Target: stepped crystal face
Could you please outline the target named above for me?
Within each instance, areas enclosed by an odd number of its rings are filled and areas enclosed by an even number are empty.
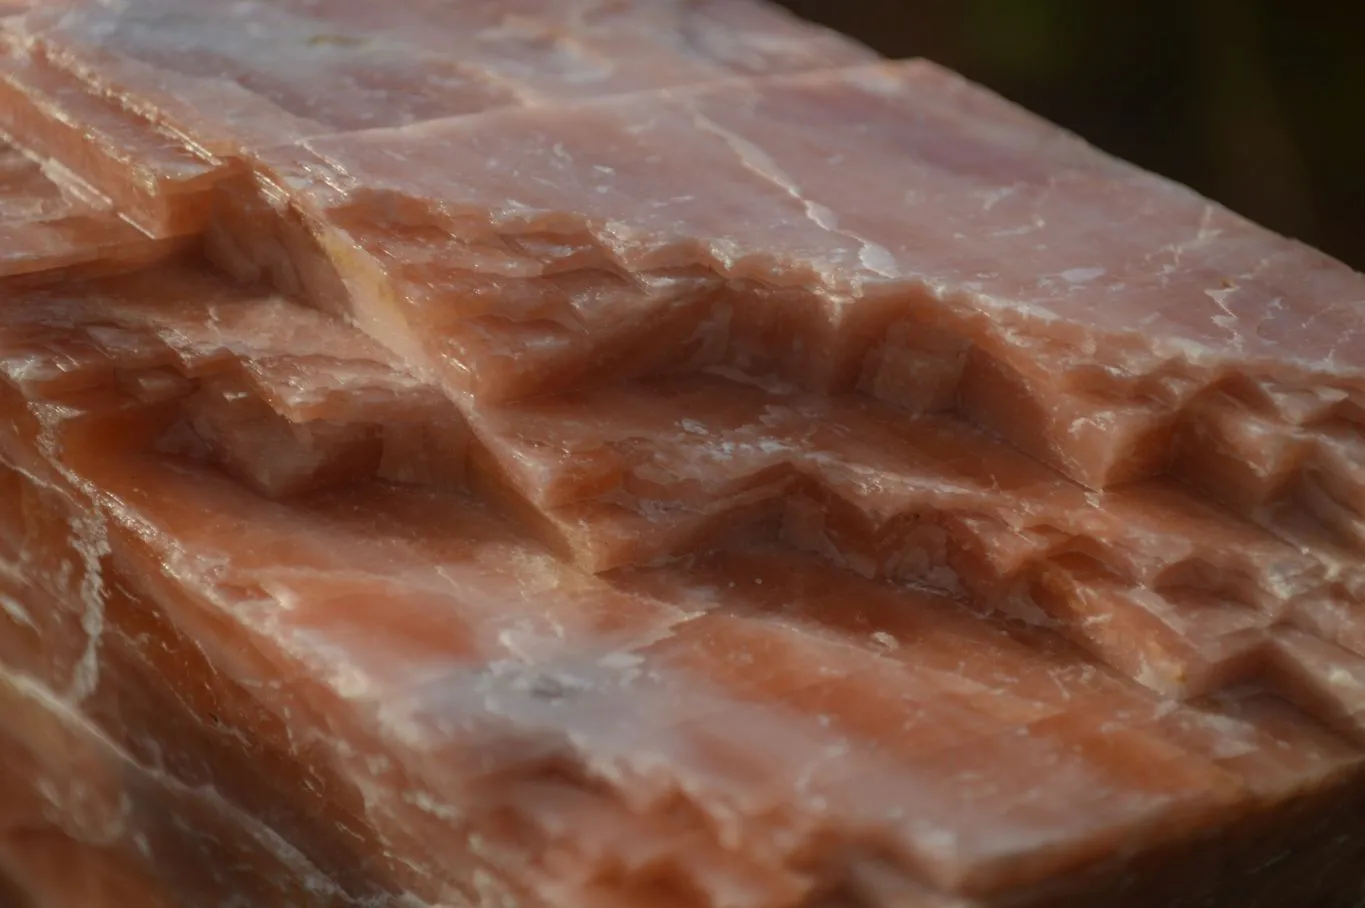
[[[36,906],[544,906],[548,908],[968,908],[1189,905],[1355,908],[1365,892],[1365,276],[1116,159],[930,62],[887,62],[848,40],[749,0],[519,0],[509,3],[332,0],[0,2],[0,528],[0,902]]]

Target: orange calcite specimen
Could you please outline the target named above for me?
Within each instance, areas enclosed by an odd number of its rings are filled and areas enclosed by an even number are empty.
[[[1365,382],[1365,277],[1113,159],[929,63],[872,64],[865,49],[749,0],[518,0],[510,3],[332,0],[72,0],[12,9],[0,3],[0,224],[0,454],[0,896],[40,906],[544,906],[548,908],[1010,908],[1095,905],[1355,908],[1365,896],[1365,505],[1359,425]]]
[[[40,7],[11,23],[0,67],[0,130],[71,169],[120,206],[124,215],[153,236],[175,236],[200,230],[210,210],[209,188],[275,146],[307,137],[402,125],[507,107],[710,80],[729,74],[765,74],[845,64],[874,58],[869,50],[751,0],[637,0],[626,5],[589,0],[519,0],[515,3],[359,3],[354,0],[224,3],[213,0],[137,0],[131,3]]]
[[[756,387],[715,376],[690,376],[527,401],[486,413],[474,426],[488,453],[476,461],[495,483],[544,512],[566,548],[591,570],[649,561],[688,544],[710,545],[713,525],[738,526],[742,518],[780,519],[782,538],[870,576],[909,580],[1024,616],[1040,606],[1104,659],[1144,684],[1186,695],[1224,686],[1258,670],[1272,624],[1293,619],[1296,602],[1333,603],[1348,613],[1354,600],[1339,584],[1360,579],[1318,553],[1304,552],[1199,500],[1197,495],[1167,482],[1149,482],[1094,494],[975,429],[943,417],[906,418],[873,401]]]
[[[256,904],[308,906],[334,904],[338,895],[329,882],[258,820],[246,816],[216,795],[171,777],[162,767],[138,764],[108,736],[31,675],[6,669],[0,670],[0,702],[5,720],[0,732],[0,870],[35,908],[122,908],[129,905],[165,908],[256,899]],[[13,598],[7,585],[0,583],[0,601],[10,615],[35,601]]]
[[[11,146],[0,143],[0,279],[59,269],[137,267],[172,253],[183,244],[173,240],[153,241],[124,221],[114,209],[76,179],[49,172]]]
[[[1176,469],[1269,525],[1259,497],[1225,489],[1221,471],[1179,451],[1202,448],[1208,410],[1238,427],[1250,419],[1288,453],[1276,488],[1351,548],[1361,544],[1350,514],[1360,458],[1349,440],[1358,429],[1365,348],[1353,303],[1365,296],[1365,279],[1321,254],[1270,233],[1183,189],[1101,155],[1078,140],[927,63],[913,62],[691,87],[312,139],[272,155],[300,219],[337,276],[314,302],[352,315],[362,327],[411,358],[424,358],[446,383],[492,401],[651,372],[724,362],[756,375],[774,371],[818,390],[860,390],[912,409],[954,409],[1092,489]],[[1255,460],[1255,448],[1225,429],[1220,445],[1232,459]]]
[[[416,378],[380,346],[354,330],[275,295],[253,293],[187,264],[149,272],[55,283],[0,295],[8,315],[0,331],[0,369],[19,389],[46,394],[80,394],[114,382],[144,384],[185,400],[179,421],[163,442],[181,453],[208,456],[262,492],[279,495],[371,476],[436,484],[461,482],[467,433],[458,412],[442,395]]]

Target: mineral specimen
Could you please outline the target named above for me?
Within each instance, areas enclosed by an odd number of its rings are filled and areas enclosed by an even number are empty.
[[[151,240],[123,220],[111,206],[76,178],[46,170],[13,147],[0,143],[0,279],[59,269],[113,269],[139,266],[177,252],[184,243],[174,240]]]
[[[1365,501],[1359,425],[1365,382],[1365,277],[1114,159],[928,62],[870,63],[869,51],[754,2],[570,0],[464,3],[334,0],[74,0],[1,11],[0,126],[14,146],[1,156],[0,401],[0,882],[35,905],[777,908],[1227,905],[1355,908],[1365,896]]]
[[[520,0],[514,3],[357,3],[352,0],[222,3],[217,0],[138,0],[120,3],[41,6],[11,22],[0,62],[0,130],[74,171],[119,205],[123,215],[155,237],[199,231],[209,213],[209,188],[275,146],[313,136],[409,124],[509,106],[543,105],[559,99],[657,88],[732,74],[765,74],[872,60],[871,52],[837,35],[794,21],[776,9],[748,0],[645,0],[624,4],[587,0]]]

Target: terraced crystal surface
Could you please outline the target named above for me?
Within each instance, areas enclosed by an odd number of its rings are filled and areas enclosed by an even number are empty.
[[[1365,277],[1171,184],[1116,160],[930,63],[871,63],[865,50],[756,3],[676,2],[84,2],[39,5],[0,24],[0,126],[17,144],[0,161],[0,303],[0,875],[36,904],[754,908],[1113,906],[1355,907],[1365,895],[1365,671],[1359,434]]]

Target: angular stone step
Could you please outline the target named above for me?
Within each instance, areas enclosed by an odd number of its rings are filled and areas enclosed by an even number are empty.
[[[16,288],[4,295],[5,314],[0,330],[0,372],[22,391],[55,400],[151,380],[178,386],[183,410],[162,446],[216,460],[262,491],[279,496],[373,475],[421,484],[461,484],[467,435],[461,415],[440,391],[422,382],[380,345],[336,320],[269,293],[254,292],[189,265],[173,265],[114,277],[60,282],[39,288]]]

